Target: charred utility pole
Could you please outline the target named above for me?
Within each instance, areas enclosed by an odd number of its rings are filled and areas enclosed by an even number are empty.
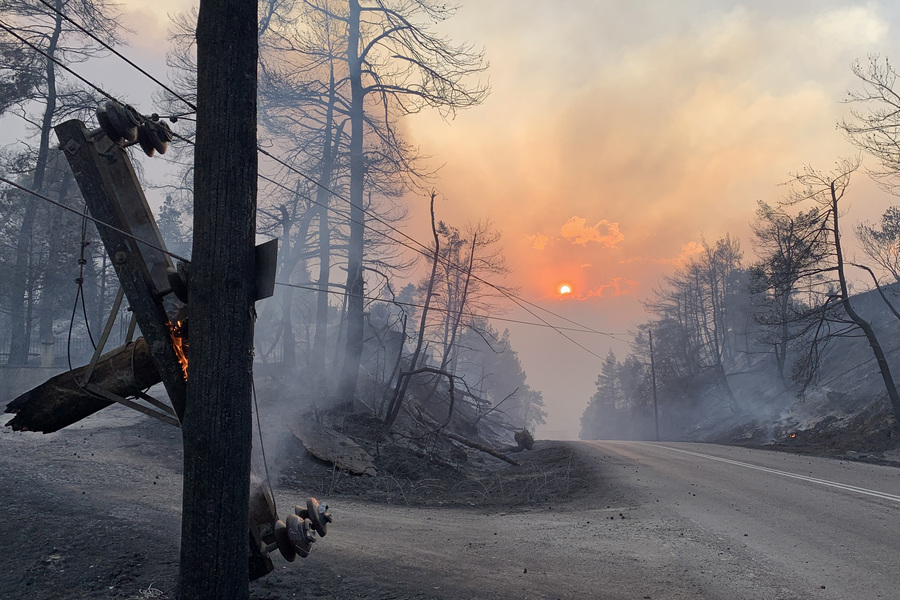
[[[200,0],[197,28],[197,113],[194,186],[194,232],[189,300],[190,343],[186,410],[182,424],[184,447],[184,478],[181,553],[177,597],[183,600],[207,598],[243,600],[249,598],[248,523],[251,442],[252,362],[254,319],[254,246],[256,222],[257,168],[257,3],[253,0]]]
[[[172,300],[161,295],[170,285],[167,273],[173,266],[169,256],[163,251],[164,243],[126,151],[119,146],[115,127],[109,127],[109,133],[90,132],[80,120],[70,120],[55,126],[56,134],[91,214],[102,222],[116,227],[99,227],[98,230],[149,350],[178,418],[183,416],[186,393],[184,377],[173,347],[168,312],[175,312]],[[130,108],[108,103],[108,108],[97,112],[126,129],[130,129],[137,139],[140,117]],[[102,390],[85,381],[89,394],[105,396]],[[153,126],[155,131],[162,131],[162,125],[143,124],[140,134],[143,140],[147,127]],[[167,135],[162,139],[154,138],[164,152]],[[87,416],[76,411],[76,416]]]

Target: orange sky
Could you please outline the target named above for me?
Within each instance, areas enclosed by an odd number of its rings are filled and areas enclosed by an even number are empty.
[[[450,39],[485,45],[492,93],[483,105],[464,112],[448,123],[432,112],[414,116],[404,124],[410,138],[442,168],[434,185],[442,194],[437,216],[456,225],[489,217],[502,230],[505,253],[515,271],[510,280],[526,299],[595,329],[621,334],[644,318],[640,301],[704,239],[713,241],[727,232],[741,239],[747,258],[753,258],[747,229],[758,199],[777,201],[785,190],[778,185],[805,164],[828,170],[837,157],[855,152],[834,125],[848,110],[840,101],[857,84],[849,69],[850,62],[874,52],[900,60],[900,11],[888,0],[758,0],[739,3],[726,0],[603,0],[483,0],[463,2],[458,15],[440,26]],[[550,413],[544,434],[573,436],[599,370],[599,360],[551,330],[510,325],[512,339],[533,387],[542,391]],[[141,32],[128,54],[161,73],[165,14],[191,5],[181,0],[125,0],[128,21]],[[851,189],[849,221],[877,218],[890,201],[860,174]],[[628,346],[603,336],[578,334],[577,341],[603,357],[611,346],[622,359]],[[409,198],[414,214],[405,231],[421,240],[430,240],[423,199]],[[556,292],[560,283],[570,283],[574,292],[561,299]],[[510,310],[508,317],[535,320],[521,310]]]
[[[416,116],[409,125],[413,140],[444,163],[437,186],[447,197],[438,209],[447,220],[490,218],[503,230],[506,253],[523,296],[593,328],[620,333],[645,317],[640,303],[683,258],[696,251],[704,238],[711,242],[729,232],[741,239],[747,258],[752,258],[748,227],[758,200],[778,201],[785,189],[778,186],[805,164],[828,170],[837,157],[855,152],[834,125],[849,109],[839,101],[856,83],[848,65],[872,52],[898,58],[897,31],[900,15],[885,2],[796,1],[731,3],[722,1],[630,2],[553,2],[496,0],[467,4],[444,28],[456,38],[485,43],[493,92],[486,102],[446,124],[433,114]],[[510,327],[531,384],[542,391],[551,413],[545,432],[571,435],[594,386],[600,361],[552,331]],[[850,220],[875,219],[890,201],[859,174],[852,192]],[[578,341],[603,357],[611,346],[622,359],[627,347],[600,336],[579,336]],[[555,292],[563,281],[573,286],[573,294],[560,299]],[[519,310],[509,314],[530,319]]]

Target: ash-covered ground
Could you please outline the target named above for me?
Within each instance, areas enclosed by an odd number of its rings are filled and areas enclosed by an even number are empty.
[[[20,433],[0,426],[0,504],[5,515],[0,520],[0,555],[5,559],[0,575],[0,599],[59,600],[73,598],[172,598],[179,557],[181,485],[181,431],[122,407],[113,406],[70,428],[52,434]],[[596,480],[569,448],[539,441],[534,450],[516,454],[518,468],[478,452],[465,453],[467,459],[437,463],[412,450],[387,446],[376,457],[378,476],[352,476],[309,456],[299,440],[287,434],[280,436],[280,447],[267,449],[279,461],[269,469],[280,514],[311,495],[329,503],[335,518],[329,537],[321,538],[310,557],[290,564],[275,556],[276,571],[251,584],[253,598],[270,600],[285,598],[441,598],[443,594],[423,592],[420,580],[389,586],[374,584],[366,574],[371,566],[327,553],[329,542],[342,534],[341,505],[349,503],[378,519],[378,505],[451,507],[474,511],[513,511],[576,498],[596,489]],[[386,544],[391,541],[390,523],[384,523]]]

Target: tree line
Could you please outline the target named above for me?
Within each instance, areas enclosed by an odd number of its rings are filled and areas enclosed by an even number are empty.
[[[453,16],[455,8],[437,1],[264,0],[259,3],[258,126],[261,143],[258,235],[280,239],[276,296],[259,307],[255,347],[257,361],[280,371],[287,386],[323,405],[360,402],[382,420],[391,424],[411,393],[435,414],[501,437],[543,422],[542,395],[530,388],[506,331],[496,329],[486,316],[497,313],[504,294],[516,292],[506,284],[500,232],[490,221],[453,224],[434,216],[432,243],[421,245],[402,233],[406,197],[435,202],[429,159],[403,137],[402,118],[432,108],[448,118],[483,101],[488,94],[484,51],[469,44],[457,44],[435,32],[435,26]],[[0,109],[6,119],[19,117],[29,131],[23,143],[2,149],[2,173],[36,192],[80,210],[84,202],[51,139],[52,124],[74,116],[90,123],[101,97],[62,68],[105,56],[128,37],[115,6],[100,0],[1,1],[0,6]],[[31,349],[36,338],[49,343],[69,331],[84,337],[100,329],[118,288],[93,224],[6,186],[0,193],[0,272],[8,283],[0,297],[0,325],[8,340],[0,352],[8,365],[23,366],[40,362]],[[175,116],[179,137],[165,158],[173,163],[174,176],[161,181],[144,177],[144,184],[166,197],[156,217],[169,250],[189,257],[193,239],[193,121],[190,106],[196,100],[196,10],[171,19],[168,59],[170,84],[155,96],[156,113]],[[399,285],[420,264],[430,273],[414,284]]]
[[[754,258],[747,260],[739,240],[729,235],[701,245],[701,250],[671,274],[644,304],[651,318],[635,330],[628,355],[620,362],[611,350],[602,364],[595,390],[581,418],[581,438],[653,439],[657,413],[664,438],[677,439],[715,423],[742,423],[754,418],[773,419],[823,378],[828,351],[840,338],[863,338],[881,376],[881,394],[894,421],[900,423],[900,401],[895,380],[899,366],[888,354],[900,317],[895,305],[900,275],[900,208],[888,206],[879,223],[859,223],[851,228],[865,257],[863,264],[846,253],[845,222],[851,179],[860,175],[862,155],[868,155],[878,166],[867,171],[886,190],[896,193],[900,162],[900,106],[895,71],[890,60],[874,56],[852,65],[852,72],[861,82],[862,90],[848,93],[852,118],[838,123],[861,154],[837,160],[833,169],[824,172],[808,166],[790,176],[785,196],[773,202],[759,201],[751,227]],[[854,294],[853,282],[871,288],[867,295]],[[890,314],[888,322],[877,315]]]

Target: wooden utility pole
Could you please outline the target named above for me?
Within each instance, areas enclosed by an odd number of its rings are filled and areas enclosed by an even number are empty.
[[[194,190],[194,232],[189,300],[190,343],[186,410],[182,424],[184,445],[184,479],[181,552],[177,597],[183,600],[246,600],[249,596],[248,545],[248,511],[251,441],[251,400],[254,309],[254,244],[256,221],[257,164],[257,3],[253,0],[200,0],[197,29],[197,112]]]
[[[184,375],[175,355],[169,326],[170,314],[176,312],[173,297],[163,295],[170,287],[166,270],[172,267],[171,259],[163,250],[165,246],[126,150],[101,133],[91,134],[80,120],[70,120],[57,125],[54,130],[92,216],[102,222],[114,226],[97,228],[148,347],[178,418],[183,417],[186,392]]]
[[[660,441],[658,413],[657,390],[655,372],[655,367],[653,346],[652,337],[652,330],[648,330],[650,350],[651,370],[651,376],[655,424],[655,440]]]

